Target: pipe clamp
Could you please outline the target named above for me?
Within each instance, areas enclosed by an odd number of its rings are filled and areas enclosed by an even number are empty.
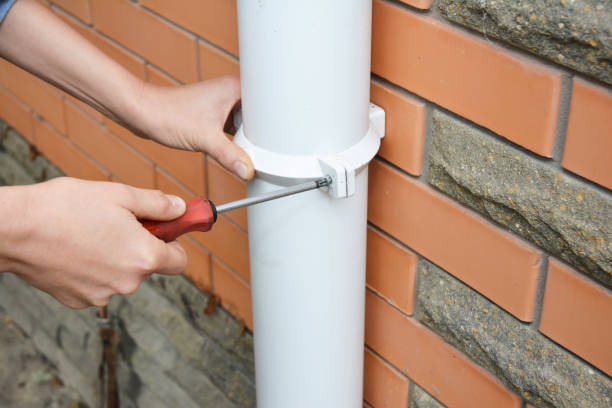
[[[253,163],[257,177],[274,184],[281,185],[291,185],[328,176],[332,177],[332,184],[326,189],[332,197],[341,198],[353,195],[355,191],[355,177],[372,159],[377,153],[380,146],[380,139],[384,137],[385,131],[385,111],[377,105],[370,103],[369,114],[370,122],[368,132],[360,141],[340,153],[322,156],[312,155],[287,155],[260,148],[248,140],[243,130],[243,126],[239,127],[233,141],[247,152]]]

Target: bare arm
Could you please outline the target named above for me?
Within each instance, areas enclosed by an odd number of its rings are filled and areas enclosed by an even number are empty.
[[[18,0],[0,25],[0,55],[32,73],[59,87],[97,109],[112,119],[127,127],[139,135],[171,147],[209,153],[230,171],[247,180],[253,176],[253,166],[246,153],[226,138],[223,129],[227,116],[240,97],[239,78],[230,76],[175,88],[150,85],[134,76],[87,41],[36,0]]]
[[[35,0],[18,0],[0,26],[0,55],[24,69],[53,84],[91,105],[105,114],[122,121],[119,116],[129,117],[134,111],[135,96],[142,91],[143,85],[141,81],[104,54],[55,16],[52,12]]]
[[[186,266],[185,252],[177,242],[165,243],[157,239],[142,227],[137,219],[168,220],[180,216],[186,208],[182,199],[156,191],[139,189],[116,183],[94,182],[63,178],[30,186],[14,187],[0,187],[0,272],[10,271],[69,306],[79,308],[91,305],[101,306],[107,304],[113,294],[133,292],[146,277],[153,273],[177,274]],[[230,111],[241,95],[238,77],[226,77],[180,87],[159,87],[145,83],[132,75],[85,40],[35,0],[17,0],[0,26],[0,55],[79,98],[142,136],[172,147],[209,153],[223,165],[246,180],[253,176],[252,164],[246,153],[224,137],[223,126]]]

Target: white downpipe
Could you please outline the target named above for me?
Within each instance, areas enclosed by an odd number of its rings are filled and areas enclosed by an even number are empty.
[[[362,406],[362,385],[367,197],[367,167],[357,172],[354,181],[355,194],[347,198],[334,198],[323,191],[313,191],[252,207],[248,209],[251,277],[253,305],[257,398],[257,406],[264,408],[311,407],[356,408]],[[259,175],[248,185],[247,196],[254,196],[315,175],[296,176],[297,156],[331,157],[356,145],[370,130],[369,108],[371,0],[238,0],[243,125],[241,137],[257,147],[284,157],[279,170],[286,173],[263,179],[257,156],[252,155]]]

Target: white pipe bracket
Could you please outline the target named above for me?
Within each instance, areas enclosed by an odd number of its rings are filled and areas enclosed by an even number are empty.
[[[328,176],[332,177],[332,184],[326,189],[332,197],[341,198],[353,195],[355,191],[355,176],[365,167],[377,153],[380,146],[380,139],[384,137],[385,131],[385,111],[370,102],[369,115],[370,122],[368,131],[364,137],[354,145],[341,152],[321,157],[314,155],[290,155],[275,152],[261,148],[249,141],[243,130],[243,126],[240,126],[234,138],[234,143],[244,149],[250,157],[254,165],[256,176],[266,181],[279,185],[291,185]]]

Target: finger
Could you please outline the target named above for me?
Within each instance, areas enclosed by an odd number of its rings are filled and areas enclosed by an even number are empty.
[[[254,174],[254,167],[250,158],[243,149],[229,140],[225,134],[221,132],[211,141],[210,148],[206,150],[218,162],[227,169],[242,179],[246,181],[250,180]]]
[[[150,190],[130,187],[124,196],[123,203],[124,207],[131,211],[138,219],[159,220],[171,220],[179,217],[185,212],[186,204],[182,198],[172,195],[167,195],[160,191],[156,190]]]
[[[163,244],[163,252],[158,270],[156,272],[161,274],[170,275],[176,275],[182,273],[185,269],[187,265],[187,256],[185,251],[181,245],[175,241],[174,242]]]

